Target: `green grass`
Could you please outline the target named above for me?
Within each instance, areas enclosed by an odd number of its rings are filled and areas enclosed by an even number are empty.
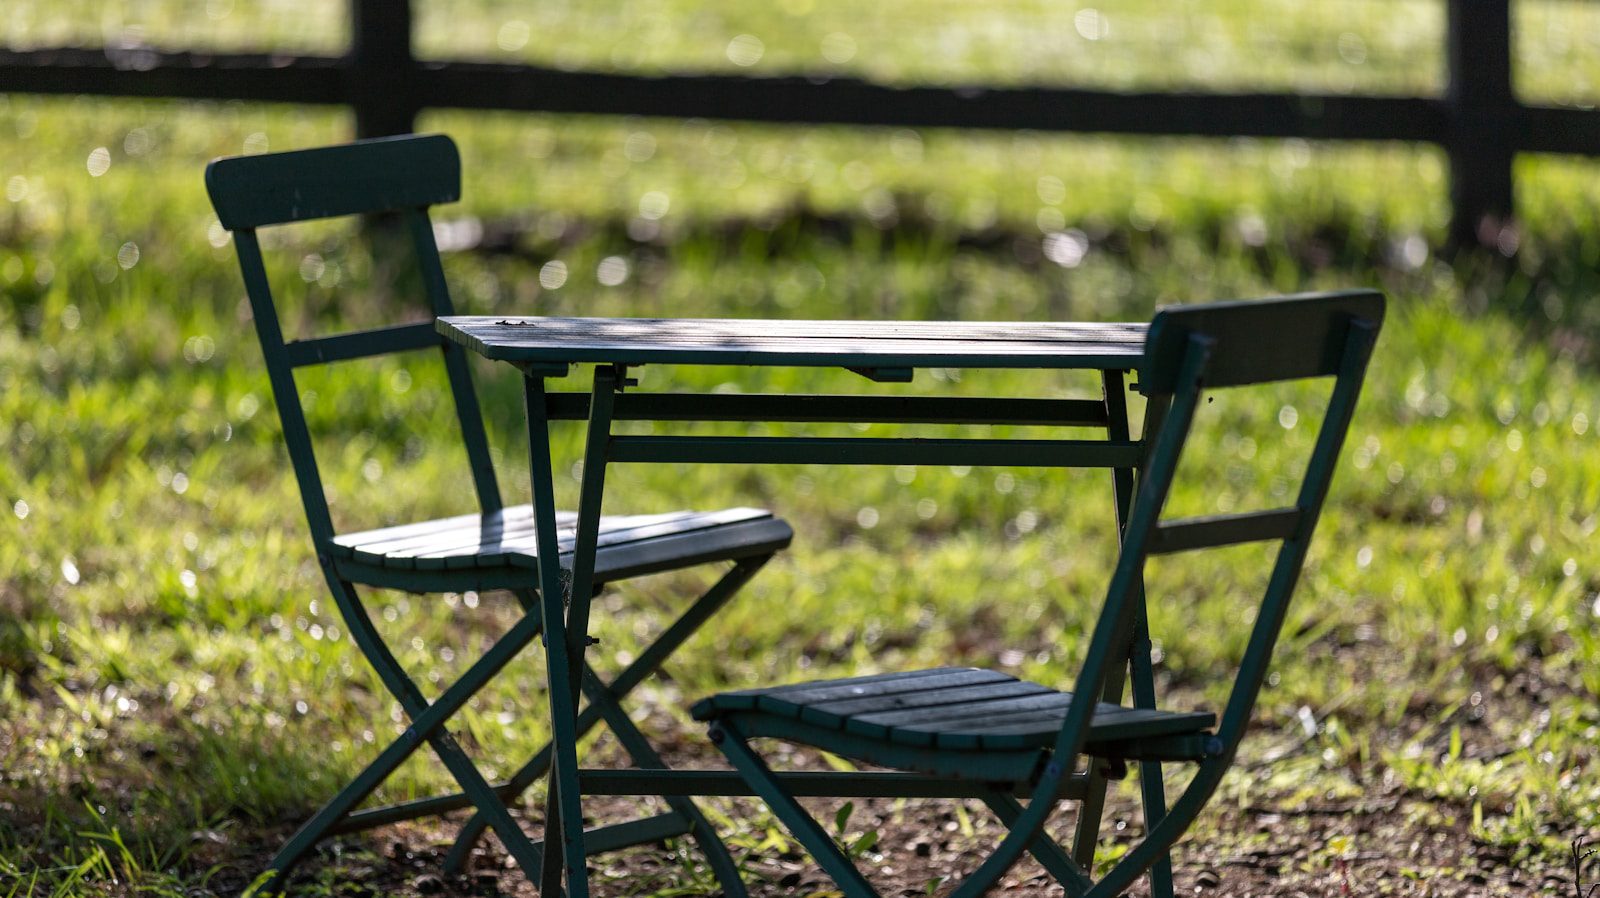
[[[450,253],[446,264],[461,307],[471,312],[1143,319],[1156,304],[1376,283],[1391,293],[1391,313],[1321,532],[1246,750],[1252,761],[1289,751],[1270,776],[1231,779],[1225,806],[1397,788],[1474,823],[1474,837],[1542,870],[1560,862],[1565,839],[1600,829],[1600,778],[1595,777],[1600,620],[1600,373],[1597,369],[1600,179],[1593,163],[1530,157],[1520,162],[1521,254],[1511,269],[1448,268],[1431,255],[1445,224],[1443,159],[1425,148],[761,127],[635,120],[430,114],[424,126],[454,133],[466,159],[466,199],[441,219],[527,227],[510,254]],[[0,894],[239,892],[266,849],[400,730],[398,710],[346,639],[313,560],[231,249],[214,227],[199,176],[209,156],[340,141],[348,122],[334,113],[237,105],[0,98]],[[634,510],[750,502],[776,508],[796,525],[797,542],[642,695],[653,733],[688,732],[686,700],[718,688],[963,659],[1057,682],[1070,676],[1113,549],[1106,478],[1084,473],[797,467],[749,470],[619,468],[613,481]],[[543,6],[530,59],[557,51],[627,67],[724,66],[731,35],[760,34],[772,71],[811,67],[820,37],[850,27],[861,71],[892,79],[1088,79],[1094,52],[1141,33],[1098,83],[1179,84],[1188,68],[1161,50],[1154,4],[1105,9],[1111,34],[1082,53],[992,52],[1047,18],[1052,33],[1077,33],[1072,10],[1019,5],[995,16],[966,56],[926,51],[991,12],[951,3],[948,17],[899,11],[916,26],[897,44],[895,7],[845,20],[841,4],[720,7],[652,44],[652,22],[693,15],[675,5]],[[344,365],[303,379],[338,522],[349,528],[459,511],[467,482],[439,371],[410,360]],[[1174,510],[1215,511],[1267,502],[1308,449],[1308,421],[1322,398],[1315,391],[1273,390],[1209,405]],[[1219,31],[1225,65],[1205,82],[1425,91],[1437,87],[1437,11],[1432,4],[1356,5],[1358,27],[1390,21],[1352,82],[1335,63],[1295,48],[1263,71],[1237,63],[1272,3],[1236,3],[1223,13],[1189,8],[1186,28]],[[1164,567],[1152,585],[1162,681],[1183,703],[1220,699],[1261,555],[1237,549]],[[361,294],[373,264],[346,229],[314,228],[274,236],[268,251],[295,330],[324,332],[378,316]],[[381,624],[426,683],[447,682],[512,618],[503,596],[378,596]],[[204,4],[159,3],[104,15],[144,16],[156,42],[241,41],[256,29],[284,46],[323,46],[339,25],[325,8],[250,7],[212,21]],[[489,771],[507,772],[540,734],[540,665],[532,659],[478,698],[464,737]],[[595,626],[607,649],[635,644],[699,578],[675,575],[609,593]],[[479,369],[507,500],[527,495],[515,382],[488,365]],[[489,53],[509,12],[486,3],[427,33],[423,45]],[[1093,392],[1089,381],[970,375],[918,381],[911,390]],[[0,24],[0,39],[56,39],[82,26],[42,5],[20,4]],[[857,389],[854,376],[768,372],[739,381],[740,388]],[[1530,84],[1581,84],[1578,56],[1527,52]],[[1071,269],[1039,258],[1043,233],[1080,229],[1090,249]],[[385,800],[424,794],[448,784],[439,769],[417,761],[380,793]],[[1322,7],[1283,29],[1336,52],[1339,25]],[[729,372],[644,370],[647,387],[717,386]],[[1588,6],[1523,3],[1518,20],[1579,21]],[[597,266],[614,255],[629,263],[622,285],[601,286]],[[1584,44],[1553,27],[1518,38]],[[548,261],[569,271],[560,287],[540,284]],[[110,158],[102,175],[87,169],[97,147]],[[307,889],[334,889],[327,869]]]

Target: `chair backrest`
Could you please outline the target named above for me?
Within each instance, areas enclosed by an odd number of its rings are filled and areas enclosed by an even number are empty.
[[[501,504],[483,423],[463,349],[437,335],[432,320],[389,327],[285,342],[255,230],[261,227],[335,217],[387,213],[398,215],[409,234],[430,310],[435,317],[454,313],[428,214],[431,205],[456,201],[460,193],[460,161],[455,145],[446,135],[421,135],[367,140],[341,146],[214,160],[204,173],[208,192],[221,224],[231,231],[288,449],[313,536],[319,547],[335,534],[294,374],[295,368],[411,350],[434,349],[442,352],[478,499],[485,513],[500,510]]]
[[[1110,666],[1125,663],[1136,616],[1142,612],[1144,572],[1149,557],[1263,540],[1281,543],[1217,732],[1224,753],[1231,758],[1247,724],[1283,622],[1342,447],[1384,313],[1384,296],[1372,290],[1160,309],[1148,333],[1140,388],[1148,397],[1145,431],[1147,452],[1117,566],[1078,681],[1076,695],[1102,695]],[[1165,521],[1160,517],[1204,390],[1319,377],[1334,377],[1332,394],[1294,503],[1285,508]],[[1075,702],[1056,747],[1071,756],[1081,752],[1092,702]]]

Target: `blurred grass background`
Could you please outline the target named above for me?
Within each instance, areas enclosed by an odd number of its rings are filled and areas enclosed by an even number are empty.
[[[1158,304],[1376,284],[1393,303],[1372,376],[1247,752],[1277,760],[1229,783],[1232,806],[1398,791],[1471,821],[1475,843],[1541,868],[1560,863],[1566,841],[1599,828],[1600,636],[1600,370],[1600,164],[1529,156],[1518,161],[1520,226],[1500,263],[1440,261],[1447,177],[1441,152],[1425,147],[761,126],[685,121],[430,112],[419,127],[453,134],[465,157],[464,202],[437,211],[452,287],[465,313],[1142,320]],[[0,97],[0,894],[237,892],[267,849],[400,730],[399,713],[341,632],[313,560],[228,237],[211,216],[200,178],[207,158],[347,140],[349,119],[337,111],[239,104],[47,99]],[[1056,682],[1069,676],[1113,551],[1108,482],[1090,473],[929,469],[650,469],[618,468],[612,493],[632,511],[757,502],[795,523],[797,543],[642,694],[652,733],[686,734],[685,700],[724,687],[960,660]],[[1007,3],[682,2],[425,3],[418,5],[422,53],[632,70],[844,71],[905,83],[1040,82],[1129,87],[1436,93],[1443,82],[1441,2]],[[439,371],[421,357],[306,371],[302,380],[337,518],[347,528],[462,511],[467,481]],[[0,14],[0,42],[13,47],[105,42],[338,53],[347,40],[341,3],[156,0],[115,4],[13,0]],[[1236,656],[1258,553],[1237,550],[1163,571],[1152,591],[1163,682],[1179,703],[1217,701]],[[1266,503],[1307,450],[1316,392],[1271,391],[1215,404],[1176,502],[1188,512]],[[370,285],[374,263],[350,228],[270,231],[269,258],[292,332],[326,332],[387,317]],[[1519,92],[1528,100],[1589,105],[1600,88],[1600,5],[1522,0],[1513,5]],[[502,596],[377,597],[404,661],[435,685],[462,669],[514,613]],[[541,733],[540,665],[534,658],[478,697],[464,737],[489,771],[507,772]],[[636,644],[699,579],[686,574],[628,586],[604,598],[595,629],[608,649]],[[527,495],[515,382],[479,367],[507,500]],[[1090,381],[943,372],[908,389],[1090,395]],[[857,389],[853,375],[763,372],[738,389]],[[402,799],[448,785],[437,768],[415,761],[380,797]],[[645,370],[646,387],[722,385],[729,372]]]

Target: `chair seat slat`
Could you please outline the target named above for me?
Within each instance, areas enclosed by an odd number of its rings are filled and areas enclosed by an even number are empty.
[[[875,722],[886,716],[898,714],[910,715],[910,719],[922,719],[954,707],[962,707],[972,703],[990,701],[1009,696],[1058,695],[1047,687],[1025,681],[1017,680],[958,686],[907,693],[900,693],[821,703],[811,706],[820,711]]]
[[[662,515],[603,517],[595,573],[604,579],[714,560],[743,557],[751,550],[785,546],[793,535],[789,526],[762,509],[737,508],[711,512],[678,512]],[[441,572],[515,568],[537,570],[537,550],[526,505],[489,516],[471,515],[393,528],[411,535],[397,540],[384,540],[385,529],[337,537],[328,548],[338,557],[391,570]],[[480,538],[477,521],[492,517],[496,526],[521,528],[525,520],[527,530],[508,537]],[[569,528],[560,539],[563,556],[573,551],[572,534]],[[566,514],[561,522],[571,527],[572,516]]]
[[[535,534],[534,522],[530,516],[508,521],[487,521],[477,526],[471,517],[459,526],[394,540],[378,539],[351,545],[360,551],[399,558],[413,558],[465,554],[474,550],[486,552],[503,545],[523,541],[531,544]],[[672,515],[602,517],[601,527],[611,542],[691,530],[733,522],[741,518],[691,520],[695,513],[676,513]],[[576,517],[557,515],[558,537],[564,551],[570,550]],[[676,526],[682,522],[690,526]]]
[[[533,522],[527,506],[519,506],[494,515],[468,515],[335,537],[332,544],[344,555],[377,564],[402,567],[435,567],[424,562],[440,562],[436,567],[445,567],[444,559],[481,557],[488,560],[514,554],[536,557]],[[656,515],[610,516],[601,519],[600,546],[607,547],[768,520],[773,516],[762,509],[737,508],[711,512],[678,512]],[[572,552],[576,515],[566,514],[558,517],[559,541],[562,553]]]
[[[687,513],[673,516],[644,516],[610,519],[602,518],[598,544],[601,548],[656,538],[686,534],[736,524],[743,521],[769,517],[766,513],[745,514],[723,513]],[[467,533],[467,541],[452,545],[441,545],[422,551],[410,551],[399,554],[411,555],[420,559],[455,556],[476,551],[527,554],[536,554],[536,534],[531,526],[524,531],[474,541]],[[560,554],[567,555],[574,551],[575,531],[565,530],[557,535]]]
[[[852,698],[879,697],[901,693],[916,693],[956,686],[966,686],[1006,679],[1005,675],[990,671],[968,668],[944,669],[922,677],[886,675],[842,685],[826,681],[804,685],[780,692],[775,690],[762,696],[762,707],[808,707],[827,702]]]
[[[942,668],[929,670],[790,685],[718,695],[697,704],[692,710],[698,719],[711,719],[726,713],[765,714],[797,720],[823,729],[913,747],[955,751],[1043,749],[1053,742],[1074,700],[1074,695],[995,671],[970,668]],[[1092,718],[1089,748],[1141,738],[1202,733],[1215,723],[1215,716],[1204,712],[1174,712],[1132,708],[1100,702]]]

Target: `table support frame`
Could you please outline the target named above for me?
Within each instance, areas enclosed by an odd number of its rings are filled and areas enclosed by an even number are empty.
[[[668,800],[673,821],[698,841],[717,879],[731,897],[746,894],[736,864],[689,796],[753,794],[731,771],[669,769],[616,703],[644,674],[631,675],[643,656],[608,687],[586,663],[595,553],[607,466],[613,462],[781,463],[807,459],[847,465],[907,463],[894,447],[915,446],[917,458],[938,463],[1110,468],[1119,541],[1126,527],[1145,447],[1130,435],[1125,370],[1102,370],[1100,400],[1011,400],[1009,407],[985,414],[971,399],[923,397],[742,397],[734,402],[688,394],[627,395],[627,370],[621,365],[597,365],[590,393],[549,392],[545,379],[563,372],[528,369],[524,377],[534,510],[540,557],[556,557],[550,421],[587,419],[575,543],[569,564],[542,572],[541,606],[550,665],[550,708],[555,741],[514,775],[507,790],[518,794],[542,774],[548,777],[546,825],[539,882],[542,894],[578,896],[588,895],[582,857],[611,843],[584,845],[599,834],[565,824],[580,819],[583,794],[649,794]],[[889,423],[975,423],[1105,427],[1104,440],[1044,440],[860,438],[636,437],[613,434],[614,421],[871,421],[880,414]],[[1016,815],[1015,784],[962,783],[912,774],[847,773],[829,774],[774,774],[796,789],[789,794],[977,798],[1002,818]],[[1081,800],[1072,853],[1041,851],[1040,860],[1053,868],[1073,865],[1092,870],[1107,785],[1107,771],[1092,767],[1076,777],[1067,797]],[[1155,708],[1155,684],[1143,590],[1125,672],[1107,679],[1105,700],[1118,701],[1130,680],[1135,707]],[[766,559],[739,564],[680,619],[681,632],[664,634],[658,662],[715,612]],[[584,770],[577,763],[576,741],[601,721],[609,725],[636,766],[634,771]],[[1160,763],[1140,762],[1141,793],[1148,826],[1155,826],[1166,812]],[[457,868],[484,825],[475,817],[451,852],[447,866]],[[1151,871],[1154,898],[1172,896],[1170,863]],[[843,399],[838,415],[827,414],[826,400]],[[581,714],[576,710],[580,696],[590,700]]]

